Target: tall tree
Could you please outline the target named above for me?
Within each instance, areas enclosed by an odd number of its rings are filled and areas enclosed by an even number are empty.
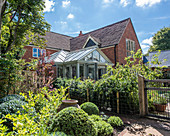
[[[14,53],[14,54],[22,49],[24,45],[26,45],[30,43],[30,42],[36,45],[41,44],[42,44],[43,39],[38,36],[40,35],[44,35],[46,30],[49,30],[50,26],[45,20],[43,15],[43,10],[45,6],[45,4],[44,0],[1,0],[3,4],[2,3],[0,23],[1,25],[1,40],[0,42],[1,46],[1,50],[2,56],[6,56],[6,53],[10,52]]]
[[[23,53],[23,47],[31,43],[38,46],[42,46],[46,44],[44,39],[39,36],[41,35],[45,35],[46,30],[49,30],[50,26],[45,20],[44,17],[43,10],[45,6],[45,4],[44,0],[0,0],[0,46],[1,50],[0,59],[0,96],[3,96],[9,93],[10,90],[17,86],[17,81],[21,81],[22,80],[22,76],[20,73],[23,68],[25,63],[22,59],[20,59]]]
[[[170,27],[165,27],[163,28],[159,30],[161,31],[159,31],[153,36],[153,40],[152,41],[153,45],[151,46],[150,47],[148,51],[150,52],[158,50],[166,50],[170,49]]]

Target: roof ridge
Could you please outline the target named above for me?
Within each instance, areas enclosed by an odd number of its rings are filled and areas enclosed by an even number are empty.
[[[72,53],[83,50],[87,50],[95,48],[99,48],[96,46],[92,46],[90,47],[84,48],[72,51],[68,52],[71,53]]]
[[[102,27],[97,29],[84,34],[81,36],[79,37],[85,36],[83,35],[88,35],[89,33],[89,36],[91,32],[94,32],[105,28],[108,27],[115,25],[119,23],[125,22],[126,21],[130,19],[131,18],[127,18],[127,19],[122,20],[112,24]],[[70,40],[77,38],[80,38],[78,37],[74,37],[71,39]]]
[[[57,32],[47,31],[48,32],[61,35],[64,36],[70,37],[71,38],[75,38],[64,34],[58,33]]]

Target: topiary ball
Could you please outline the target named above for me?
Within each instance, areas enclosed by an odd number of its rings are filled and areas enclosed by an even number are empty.
[[[98,115],[90,115],[89,118],[90,119],[94,122],[98,121],[102,121],[103,119]]]
[[[95,136],[97,135],[97,131],[95,127],[95,124],[89,119],[88,118],[88,114],[86,113],[81,109],[80,109],[73,107],[69,107],[60,111],[53,119],[49,129],[51,131],[49,132],[61,131],[67,134],[67,135],[80,136]]]
[[[113,130],[112,126],[108,123],[104,121],[96,121],[95,124],[96,127],[98,132],[98,136],[111,136],[109,135],[113,134]]]
[[[114,116],[112,116],[108,118],[107,122],[110,124],[111,124],[112,127],[119,127],[123,125],[123,121],[118,117]]]
[[[86,102],[84,103],[80,106],[81,108],[82,109],[87,113],[90,115],[94,114],[98,115],[99,113],[99,109],[98,108],[94,103],[90,102]]]

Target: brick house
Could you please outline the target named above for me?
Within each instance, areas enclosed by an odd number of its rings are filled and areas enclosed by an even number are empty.
[[[56,33],[51,32],[47,32],[45,37],[44,37],[47,41],[47,46],[46,50],[41,50],[41,52],[50,52],[51,58],[55,63],[57,76],[67,77],[72,78],[75,76],[85,78],[91,77],[90,78],[96,79],[100,78],[102,74],[106,72],[106,65],[110,65],[114,66],[118,61],[121,65],[126,63],[124,59],[125,57],[130,56],[130,50],[135,52],[139,49],[141,49],[140,45],[138,40],[132,23],[130,18],[118,22],[84,34],[80,31],[80,35],[76,37],[72,37]],[[28,58],[38,58],[39,54],[38,53],[39,49],[32,45],[30,45],[25,47],[27,50],[23,58],[25,58],[28,62]]]

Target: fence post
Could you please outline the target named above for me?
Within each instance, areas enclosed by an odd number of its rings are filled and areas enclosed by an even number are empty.
[[[117,94],[117,113],[119,113],[119,93],[118,90],[116,96]]]
[[[144,87],[145,89],[144,77],[140,75],[138,75],[138,82],[139,96],[139,106],[140,116],[145,116],[147,112],[146,109],[147,109],[146,106],[146,97],[148,97],[144,95],[146,95],[145,92]]]
[[[89,102],[89,89],[87,87],[87,102]]]

